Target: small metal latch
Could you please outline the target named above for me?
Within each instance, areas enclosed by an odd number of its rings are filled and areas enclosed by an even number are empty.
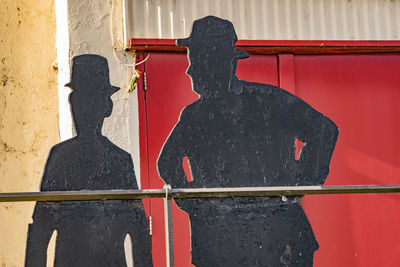
[[[149,228],[150,236],[152,236],[152,216],[149,216],[148,218]]]
[[[143,74],[144,75],[143,78],[144,79],[143,82],[144,86],[142,87],[144,87],[144,91],[147,91],[147,76],[145,71]]]

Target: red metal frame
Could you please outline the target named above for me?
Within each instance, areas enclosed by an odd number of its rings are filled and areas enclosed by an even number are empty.
[[[293,54],[279,54],[278,57],[279,63],[278,61],[279,81],[279,87],[284,88],[291,93],[295,95],[295,88],[294,69]]]
[[[323,54],[358,53],[389,53],[400,52],[400,41],[382,41],[334,40],[238,40],[236,46],[253,54],[277,54],[281,53],[304,54]],[[163,52],[186,52],[186,48],[182,46],[176,46],[176,39],[161,39],[139,38],[130,38],[128,46],[129,50],[132,50],[146,52],[152,51]]]

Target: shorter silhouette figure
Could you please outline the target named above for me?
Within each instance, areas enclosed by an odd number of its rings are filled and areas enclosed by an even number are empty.
[[[198,100],[184,108],[177,124],[166,141],[158,160],[158,170],[164,181],[173,187],[194,188],[320,185],[324,183],[329,171],[329,165],[338,135],[338,129],[332,121],[295,96],[278,87],[239,80],[235,75],[237,60],[249,56],[247,52],[235,49],[237,38],[232,22],[211,16],[194,21],[190,38],[178,39],[178,44],[188,47],[188,56],[190,63],[187,73],[191,76],[193,89],[200,95]],[[301,198],[259,197],[244,197],[242,198],[222,198],[176,199],[178,206],[190,215],[192,263],[198,267],[237,266],[312,266],[314,253],[319,247],[310,224],[301,206]],[[182,159],[188,158],[192,175],[192,181],[188,181],[182,166]],[[295,139],[303,141],[305,145],[299,158],[295,157]]]
[[[132,238],[134,262],[134,267],[144,267],[153,266],[152,261],[150,236],[145,214],[141,200],[112,200],[108,201],[82,201],[40,202],[36,204],[33,216],[33,223],[29,225],[25,267],[45,267],[48,243],[54,231],[57,231],[54,267],[73,267],[77,266],[88,267],[110,266],[123,267],[127,266],[125,256],[124,241],[128,233]],[[66,85],[73,89],[70,98],[77,136],[54,146],[49,155],[41,184],[41,191],[96,190],[127,189],[138,189],[137,185],[131,155],[119,148],[101,133],[104,118],[110,116],[112,109],[112,102],[110,96],[120,88],[110,85],[107,59],[97,55],[82,55],[73,58],[72,75],[71,82]]]

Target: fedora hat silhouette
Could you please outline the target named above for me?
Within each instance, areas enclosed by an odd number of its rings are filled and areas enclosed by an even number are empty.
[[[98,55],[84,54],[85,55],[74,56],[72,64],[71,81],[65,85],[71,88],[75,91],[89,90],[91,91],[96,90],[97,93],[101,93],[107,95],[111,95],[118,91],[121,88],[110,85],[109,76],[109,70],[108,63],[107,59],[103,57]],[[102,86],[92,86],[94,85],[104,85]]]
[[[191,34],[188,38],[177,39],[177,45],[184,46],[188,47],[189,49],[197,47],[209,48],[211,53],[216,47],[224,47],[232,50],[234,58],[240,59],[249,57],[249,53],[243,50],[236,49],[235,43],[237,42],[237,36],[233,25],[230,21],[226,20],[213,16],[207,16],[205,17],[194,21]]]

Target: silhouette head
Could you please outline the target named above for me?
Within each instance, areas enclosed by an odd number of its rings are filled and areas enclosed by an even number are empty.
[[[111,85],[109,78],[109,71],[107,59],[97,55],[89,55],[87,54],[74,57],[72,65],[71,82],[65,85],[73,89],[70,95],[70,101],[76,129],[78,135],[83,134],[100,134],[104,118],[111,115],[112,107],[111,95],[120,89],[119,88]]]
[[[188,47],[190,63],[187,73],[192,77],[195,91],[201,94],[206,87],[214,82],[220,84],[224,81],[229,82],[229,78],[235,74],[237,61],[239,59],[246,58],[250,55],[246,51],[238,50],[235,45],[237,41],[237,36],[233,25],[230,21],[212,16],[208,16],[194,21],[192,31],[190,37],[177,40],[177,44]]]

